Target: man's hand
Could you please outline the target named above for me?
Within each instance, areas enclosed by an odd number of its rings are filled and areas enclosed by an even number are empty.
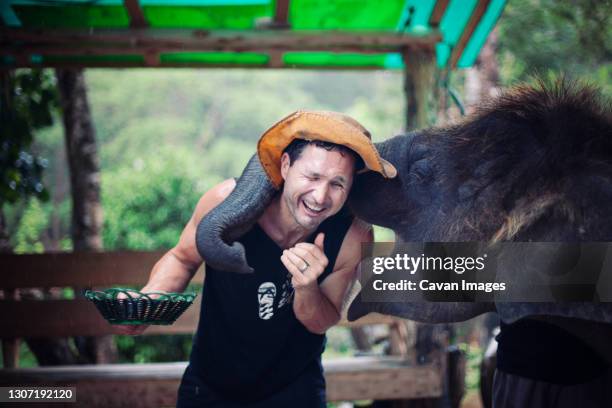
[[[289,249],[283,251],[283,255],[281,256],[281,260],[287,269],[292,275],[292,284],[295,289],[309,288],[318,286],[317,279],[323,272],[328,264],[328,260],[323,251],[324,233],[319,233],[315,239],[314,244],[301,242]]]
[[[143,334],[143,333],[150,325],[136,325],[124,324],[122,325],[113,325],[113,334],[120,335],[130,335],[134,336]],[[127,299],[128,297],[125,293],[121,292],[117,295],[117,299]],[[145,287],[139,292],[146,293],[153,292],[154,290],[149,289]],[[148,295],[153,299],[157,298],[161,295],[157,294]],[[160,292],[162,291],[154,291],[156,292]]]

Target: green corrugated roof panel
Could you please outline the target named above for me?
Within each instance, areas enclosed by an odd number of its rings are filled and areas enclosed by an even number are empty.
[[[94,64],[97,63],[102,63],[123,62],[138,65],[144,65],[144,57],[140,55],[86,55],[80,56],[76,55],[72,56],[49,56],[39,57],[38,63],[47,63],[51,64],[68,63],[81,63],[85,64],[90,63]]]
[[[266,66],[269,60],[269,56],[265,54],[251,53],[215,52],[204,52],[202,53],[161,53],[159,60],[161,65],[178,66],[182,64],[193,66],[201,65],[226,66]],[[43,56],[35,55],[31,57],[32,63],[53,65],[63,63],[88,64],[94,64],[118,62],[123,62],[133,66],[145,66],[145,61],[143,55],[97,55]],[[0,60],[0,65],[9,65],[15,62],[13,59],[8,59],[4,58]]]
[[[436,0],[406,0],[405,5],[402,10],[402,14],[396,28],[397,30],[402,32],[406,31],[419,33],[432,31],[429,24],[429,20],[436,4]]]
[[[468,22],[477,3],[477,0],[466,0],[456,1],[450,2],[446,11],[440,23],[440,29],[443,34],[443,46],[437,47],[437,60],[440,67],[445,66],[450,55],[452,49],[458,42],[462,33]]]
[[[487,9],[480,22],[470,39],[463,52],[457,64],[458,67],[465,68],[472,66],[476,60],[480,51],[492,29],[495,27],[497,21],[500,17],[506,3],[506,0],[493,0]]]
[[[215,29],[247,30],[256,28],[257,21],[272,18],[274,9],[271,1],[247,2],[234,2],[237,4],[217,4],[195,5],[196,1],[190,2],[168,3],[172,6],[159,4],[161,2],[145,1],[141,0],[144,15],[146,19],[153,28],[176,28]],[[187,4],[181,5],[181,3],[194,3],[193,5]]]
[[[286,66],[298,68],[305,67],[353,67],[357,68],[361,67],[384,68],[387,54],[360,54],[344,53],[320,52],[288,52],[283,55],[283,62]]]
[[[272,17],[274,4],[272,0],[139,0],[143,13],[152,28],[183,28],[244,30],[255,28],[255,24],[259,19]],[[122,0],[78,1],[55,2],[24,0],[12,0],[11,4],[20,25],[24,27],[65,28],[117,28],[129,26],[129,17]]]
[[[233,65],[234,64],[244,66],[244,65],[265,66],[269,60],[269,56],[265,54],[251,53],[219,52],[204,52],[200,53],[176,53],[160,54],[160,61],[163,65],[165,63],[178,64],[182,63],[189,64]]]
[[[288,21],[293,31],[326,30],[361,32],[366,36],[369,31],[384,32],[396,32],[400,35],[422,35],[436,31],[428,24],[437,0],[289,0]],[[276,7],[276,0],[139,0],[143,13],[151,28],[175,28],[217,30],[252,30],[272,20]],[[62,1],[10,0],[3,3],[0,11],[6,24],[11,26],[51,28],[129,28],[129,16],[122,0],[72,0]],[[284,53],[283,60],[287,66],[314,67],[376,67],[388,69],[398,69],[403,67],[403,62],[398,54],[339,54],[320,52]],[[441,67],[445,66],[464,31],[479,0],[450,0],[438,28],[443,40],[436,45],[437,64]],[[504,8],[506,0],[490,0],[489,5],[459,59],[458,67],[469,67],[474,63],[481,48]],[[237,53],[196,53],[162,54],[162,62],[198,64],[209,64],[266,65],[270,59],[261,59],[262,54],[253,54],[238,58]]]
[[[88,5],[78,4],[67,6],[49,5],[41,6],[37,4],[29,4],[33,2],[28,2],[25,4],[19,4],[11,6],[19,22],[22,27],[43,28],[125,28],[129,26],[129,17],[127,12],[121,3],[117,5],[108,4],[106,5]]]
[[[366,0],[338,0],[334,1],[324,0],[291,0],[288,20],[293,30],[337,30],[360,31],[395,31],[398,19],[401,15],[405,0],[370,1]]]

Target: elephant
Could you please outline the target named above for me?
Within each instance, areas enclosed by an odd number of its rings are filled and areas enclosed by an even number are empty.
[[[356,175],[347,203],[354,215],[370,223],[393,229],[398,242],[527,241],[577,242],[612,241],[612,115],[610,99],[594,87],[562,78],[551,81],[540,80],[514,87],[479,106],[474,114],[453,125],[415,131],[374,144],[382,156],[399,170],[396,179],[384,179],[373,171]],[[249,272],[241,245],[234,241],[254,224],[276,192],[262,168],[257,157],[253,156],[228,198],[205,217],[197,227],[196,244],[204,259],[216,268],[236,272]],[[508,324],[528,316],[544,317],[561,321],[576,319],[612,327],[612,303],[569,302],[564,303],[468,302],[364,302],[358,295],[348,310],[349,321],[374,312],[430,323],[462,321],[493,310]]]

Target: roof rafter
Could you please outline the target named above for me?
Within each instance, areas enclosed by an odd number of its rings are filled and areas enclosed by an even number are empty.
[[[274,18],[272,27],[277,28],[289,28],[290,26],[288,22],[288,18],[289,6],[290,0],[276,0],[276,6]]]
[[[437,0],[429,20],[429,24],[433,27],[437,28],[438,27],[447,8],[450,0]]]
[[[140,5],[139,0],[123,0],[124,6],[128,13],[130,20],[130,27],[135,28],[144,28],[149,26],[148,22],[147,22],[142,9]]]
[[[470,17],[470,18],[450,56],[450,67],[455,68],[464,50],[490,4],[492,0],[478,0],[477,4]]]

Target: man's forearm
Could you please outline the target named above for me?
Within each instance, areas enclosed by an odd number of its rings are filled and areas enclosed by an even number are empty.
[[[294,297],[293,306],[294,311],[297,318],[309,331],[319,334],[324,334],[326,330],[337,323],[340,319],[340,315],[333,304],[329,300],[321,291],[318,285],[313,285],[296,289]]]
[[[182,261],[170,250],[155,264],[151,272],[149,280],[143,290],[144,291],[183,292],[197,270],[197,265],[188,264]]]

